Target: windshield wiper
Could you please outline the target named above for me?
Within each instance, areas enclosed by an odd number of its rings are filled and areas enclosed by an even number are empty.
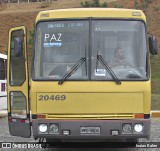
[[[117,77],[113,71],[107,63],[103,58],[102,56],[97,53],[97,58],[100,62],[105,68],[111,76],[116,82],[117,84],[121,84],[121,82]]]
[[[61,78],[58,83],[60,85],[62,85],[64,81],[70,77],[82,64],[86,61],[86,58],[81,58],[68,72],[64,75],[65,76]]]

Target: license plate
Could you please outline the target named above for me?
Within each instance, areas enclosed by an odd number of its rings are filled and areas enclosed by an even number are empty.
[[[81,127],[80,129],[80,133],[83,134],[100,134],[100,127]]]

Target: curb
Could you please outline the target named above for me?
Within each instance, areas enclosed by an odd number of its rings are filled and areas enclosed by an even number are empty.
[[[0,118],[3,117],[7,116],[8,113],[7,110],[1,110],[0,113]]]
[[[155,111],[157,110],[153,111],[151,111],[151,118],[160,118],[160,110]]]

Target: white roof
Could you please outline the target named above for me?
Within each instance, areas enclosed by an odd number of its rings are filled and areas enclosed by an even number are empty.
[[[0,52],[0,58],[7,59],[7,55],[1,54]]]

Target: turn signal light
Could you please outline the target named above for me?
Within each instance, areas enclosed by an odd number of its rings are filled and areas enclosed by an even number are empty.
[[[42,114],[40,114],[36,116],[38,117],[36,118],[46,118],[46,115]]]
[[[144,118],[144,114],[134,114],[134,117],[137,118]]]

